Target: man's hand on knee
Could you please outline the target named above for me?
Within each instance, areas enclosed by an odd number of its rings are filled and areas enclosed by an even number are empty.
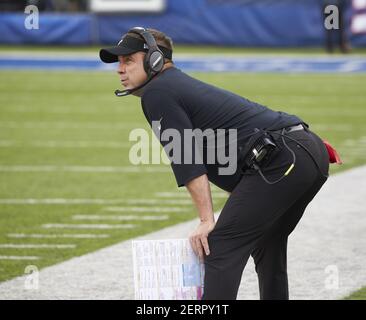
[[[215,222],[210,220],[211,221],[205,221],[201,222],[194,232],[189,237],[191,245],[193,250],[199,257],[201,261],[203,260],[204,256],[204,254],[209,255],[210,251],[208,242],[207,238],[210,232],[214,229],[215,225]]]

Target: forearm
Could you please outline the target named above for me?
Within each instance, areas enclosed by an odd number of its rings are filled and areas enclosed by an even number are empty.
[[[187,188],[198,211],[199,217],[202,222],[214,222],[213,206],[212,203],[211,192],[209,182],[206,174],[193,179],[186,184]]]

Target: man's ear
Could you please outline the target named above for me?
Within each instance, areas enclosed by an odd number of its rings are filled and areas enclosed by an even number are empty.
[[[138,51],[140,52],[136,52],[132,54],[133,56],[137,57],[139,56],[143,62],[144,58],[145,60],[146,53],[144,52]]]

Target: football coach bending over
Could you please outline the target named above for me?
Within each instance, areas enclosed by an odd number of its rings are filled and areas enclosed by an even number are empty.
[[[186,186],[198,210],[200,223],[190,237],[192,248],[205,262],[204,299],[236,299],[243,270],[250,255],[254,258],[259,285],[261,299],[288,299],[287,256],[287,239],[302,216],[306,207],[327,180],[329,164],[327,149],[321,139],[309,129],[309,125],[297,116],[275,111],[227,91],[194,79],[175,67],[172,58],[172,40],[163,33],[153,29],[133,28],[124,35],[117,46],[100,50],[100,57],[103,62],[109,63],[118,62],[118,73],[125,90],[114,92],[118,96],[132,94],[141,98],[142,110],[165,149],[169,158],[174,160],[171,164],[178,186]],[[230,194],[215,224],[209,181]],[[179,134],[181,141],[174,143],[173,156],[169,151],[171,140],[161,138],[165,130]],[[187,148],[199,131],[207,133],[203,143]],[[196,134],[190,141],[184,141],[185,133],[190,130]],[[221,161],[229,150],[229,166]]]

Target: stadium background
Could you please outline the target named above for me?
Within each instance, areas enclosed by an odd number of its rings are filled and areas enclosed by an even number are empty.
[[[188,195],[184,190],[177,191],[169,167],[156,165],[132,167],[127,157],[132,142],[128,141],[129,132],[136,127],[147,128],[137,98],[115,99],[112,91],[120,85],[112,68],[105,67],[98,60],[99,45],[116,43],[131,26],[142,26],[160,29],[173,38],[175,45],[174,57],[179,67],[203,80],[230,90],[275,109],[297,114],[310,124],[314,130],[338,148],[345,164],[331,169],[332,174],[366,164],[365,99],[365,54],[366,36],[361,32],[354,33],[353,19],[363,16],[366,10],[353,7],[351,0],[345,12],[347,35],[352,51],[344,56],[337,50],[332,56],[324,52],[325,34],[322,1],[310,0],[251,1],[247,0],[166,0],[161,11],[148,12],[148,0],[143,11],[132,9],[121,12],[91,12],[87,1],[0,1],[0,102],[0,282],[23,274],[27,265],[34,264],[41,268],[142,234],[197,217]],[[24,7],[29,4],[36,4],[40,10],[39,29],[26,29]],[[213,186],[214,210],[220,210],[227,195]],[[350,297],[366,299],[364,288]]]

